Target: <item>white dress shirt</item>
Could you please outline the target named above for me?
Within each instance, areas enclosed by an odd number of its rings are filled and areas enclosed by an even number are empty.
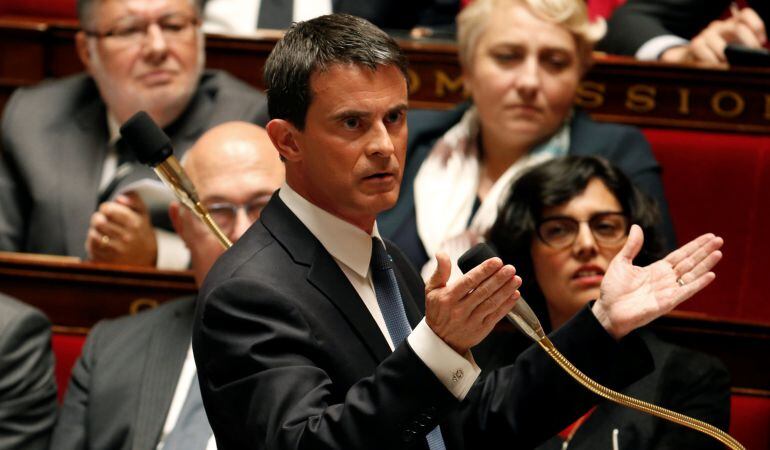
[[[261,0],[208,0],[205,7],[204,16],[203,31],[211,33],[240,34],[251,34],[257,29]],[[292,3],[292,22],[308,20],[323,15],[332,14],[332,0],[283,0]]]
[[[279,197],[319,241],[334,259],[364,303],[392,350],[394,347],[378,304],[369,268],[371,256],[372,236],[380,238],[376,222],[371,235],[349,223],[312,204],[284,183],[279,192]],[[417,355],[457,399],[462,400],[481,372],[470,354],[459,355],[433,332],[423,319],[407,338],[410,346]]]

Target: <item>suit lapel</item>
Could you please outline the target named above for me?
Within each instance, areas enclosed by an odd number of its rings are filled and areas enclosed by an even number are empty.
[[[57,186],[67,186],[66,189],[57,190],[53,195],[59,196],[60,214],[67,254],[85,257],[84,244],[90,218],[96,207],[98,187],[107,150],[108,141],[105,108],[97,96],[74,118],[78,126],[63,128],[58,133],[57,168],[54,172],[58,178]]]
[[[334,305],[349,324],[357,333],[376,361],[383,361],[391,352],[386,340],[365,305],[336,262],[320,243],[279,198],[276,193],[263,212],[260,220],[275,238],[290,254],[297,263],[309,266],[307,280]]]
[[[194,300],[191,298],[174,311],[169,320],[157,323],[152,332],[147,351],[145,368],[142,376],[140,394],[135,422],[133,450],[154,450],[164,424],[187,353],[190,344],[194,307]]]

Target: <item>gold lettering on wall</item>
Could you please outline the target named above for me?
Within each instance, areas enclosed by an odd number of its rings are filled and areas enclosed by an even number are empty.
[[[678,88],[679,96],[679,105],[678,112],[683,115],[690,115],[690,90],[686,88]]]
[[[721,117],[726,118],[733,118],[739,116],[745,110],[745,100],[737,93],[733,91],[720,91],[712,96],[711,103],[712,110]],[[732,100],[733,105],[731,109],[723,105],[723,100],[728,99]]]
[[[148,298],[138,298],[133,300],[129,306],[129,313],[132,315],[138,314],[137,313],[146,309],[151,309],[157,307],[159,303],[157,300]]]
[[[421,84],[421,80],[419,76],[415,71],[411,69],[406,69],[409,77],[409,93],[410,95],[414,94],[420,90]]]
[[[626,108],[634,112],[641,113],[645,113],[655,109],[656,105],[655,97],[657,91],[654,86],[646,85],[634,85],[629,87],[625,104]]]
[[[459,91],[463,88],[463,80],[462,76],[458,76],[457,78],[453,79],[445,72],[441,70],[435,70],[435,93],[436,97],[441,98],[446,96],[448,91],[450,93],[455,93]]]
[[[604,95],[606,91],[606,84],[592,81],[584,81],[578,86],[575,104],[583,108],[594,108],[601,107],[604,103],[605,99]]]

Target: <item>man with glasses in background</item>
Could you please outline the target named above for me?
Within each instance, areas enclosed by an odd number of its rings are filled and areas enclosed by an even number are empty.
[[[167,220],[166,211],[149,211],[139,196],[125,188],[137,180],[154,176],[151,170],[136,163],[119,140],[119,126],[138,110],[146,110],[170,137],[178,157],[208,128],[227,121],[242,120],[263,125],[267,119],[263,94],[222,72],[204,70],[204,36],[199,27],[201,0],[78,0],[78,14],[82,29],[75,37],[78,54],[86,69],[86,73],[16,91],[7,104],[2,121],[2,153],[0,163],[0,250],[79,256],[102,262],[164,267],[186,267],[188,257],[179,238],[159,228]]]
[[[99,323],[90,333],[80,357],[74,368],[52,440],[52,450],[116,449],[131,448],[137,450],[209,450],[216,447],[203,409],[191,347],[191,335],[195,298],[191,296],[164,304],[155,309],[137,315]],[[229,239],[235,242],[257,218],[272,194],[284,181],[284,168],[264,129],[244,122],[230,122],[216,127],[204,134],[183,159],[183,164],[201,199]],[[169,211],[175,229],[190,250],[196,284],[200,285],[214,262],[224,250],[218,240],[194,214],[177,203],[172,203]]]

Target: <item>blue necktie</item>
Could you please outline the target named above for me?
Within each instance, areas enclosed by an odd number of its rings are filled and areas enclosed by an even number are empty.
[[[412,331],[407,318],[393,268],[392,261],[383,244],[378,238],[372,236],[372,255],[370,265],[373,283],[379,307],[394,346],[398,347]],[[445,450],[445,445],[438,425],[425,436],[430,450]]]
[[[163,450],[204,450],[207,446],[209,440],[213,433],[207,419],[202,401],[197,375],[193,379],[186,398],[174,428],[170,431],[164,443]]]

